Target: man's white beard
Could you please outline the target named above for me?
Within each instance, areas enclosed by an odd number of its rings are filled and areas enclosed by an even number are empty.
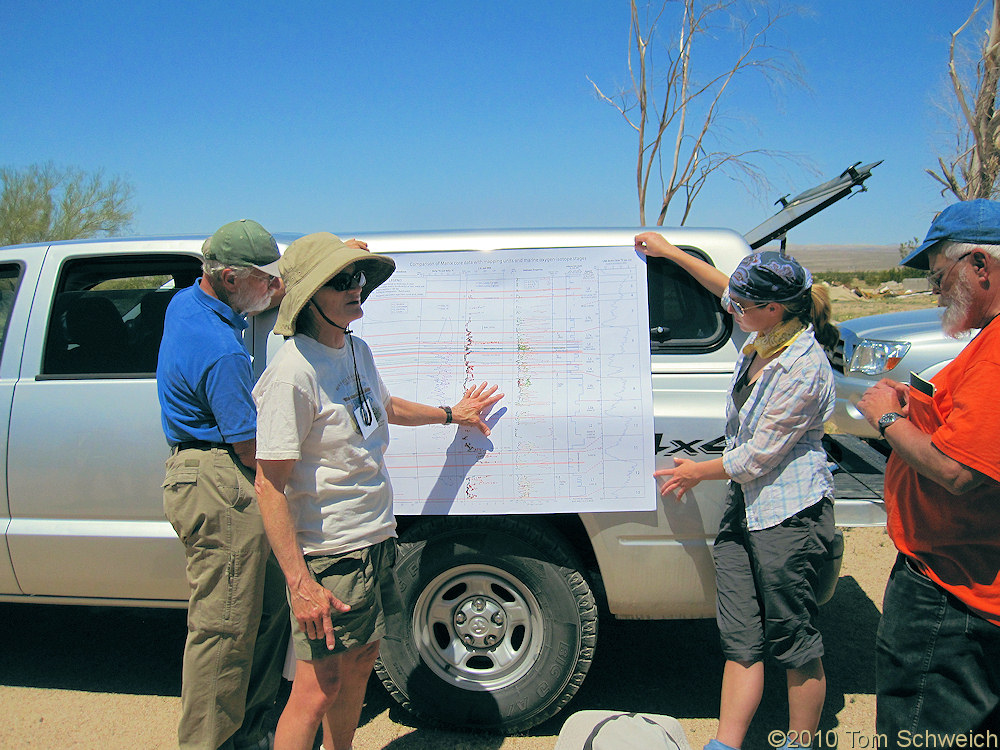
[[[258,313],[264,310],[269,306],[272,296],[271,288],[267,288],[261,295],[255,295],[251,289],[242,289],[233,294],[230,300],[234,308],[242,314],[247,315]]]
[[[942,316],[942,324],[944,332],[951,337],[956,337],[972,328],[968,321],[973,299],[973,291],[971,282],[960,272],[955,278],[954,282],[948,292],[945,310]]]

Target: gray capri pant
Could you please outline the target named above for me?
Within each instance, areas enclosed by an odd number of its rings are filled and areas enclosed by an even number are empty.
[[[717,620],[725,659],[746,664],[762,661],[766,652],[787,669],[799,668],[824,654],[822,637],[815,623],[817,612],[816,589],[820,571],[832,547],[835,531],[832,499],[824,498],[773,527],[752,531],[748,530],[742,488],[735,482],[731,482],[727,505],[713,549],[717,578]]]

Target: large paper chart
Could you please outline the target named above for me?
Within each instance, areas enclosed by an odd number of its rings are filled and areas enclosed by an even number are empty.
[[[387,461],[398,514],[473,514],[649,510],[655,508],[653,425],[645,266],[631,247],[603,248],[412,253],[396,254],[397,271],[365,302],[365,316],[352,327],[371,345],[381,374],[392,395],[427,404],[455,404],[468,386],[486,381],[498,385],[505,396],[486,418],[492,435],[454,426],[392,427]]]

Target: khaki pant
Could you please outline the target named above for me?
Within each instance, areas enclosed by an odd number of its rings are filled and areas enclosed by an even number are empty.
[[[194,448],[179,451],[167,460],[164,485],[164,512],[185,547],[190,596],[182,682],[182,714],[178,732],[180,749],[214,750],[252,745],[265,736],[270,727],[268,713],[272,708],[279,688],[289,624],[283,576],[270,551],[253,488],[253,477],[231,452],[222,448]]]

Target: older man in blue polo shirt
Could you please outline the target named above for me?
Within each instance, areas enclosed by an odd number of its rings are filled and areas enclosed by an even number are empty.
[[[279,689],[289,625],[283,578],[270,551],[254,491],[256,411],[251,393],[253,382],[251,359],[242,339],[248,316],[274,306],[284,291],[276,268],[279,254],[274,238],[258,223],[244,219],[224,225],[205,243],[203,276],[192,286],[177,293],[168,307],[157,368],[157,384],[163,430],[171,449],[163,485],[165,513],[185,547],[190,596],[182,682],[182,714],[178,731],[179,747],[206,750],[268,747],[269,715]]]

